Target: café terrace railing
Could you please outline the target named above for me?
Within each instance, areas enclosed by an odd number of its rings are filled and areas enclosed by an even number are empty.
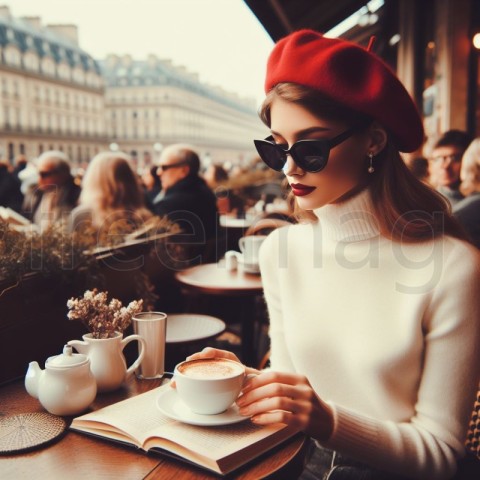
[[[95,288],[108,292],[110,298],[118,298],[125,305],[133,300],[142,298],[146,309],[152,309],[155,301],[162,302],[162,296],[170,296],[170,289],[174,282],[174,274],[173,261],[166,252],[170,244],[175,242],[175,235],[171,233],[164,233],[147,238],[135,240],[109,247],[98,248],[88,253],[87,269],[84,263],[79,267],[61,272],[47,273],[41,270],[26,272],[19,278],[0,279],[0,384],[19,377],[24,376],[29,362],[36,359],[42,365],[49,356],[61,353],[62,347],[68,340],[79,338],[86,332],[86,328],[80,323],[67,320],[67,300],[72,297],[82,295],[85,290]]]

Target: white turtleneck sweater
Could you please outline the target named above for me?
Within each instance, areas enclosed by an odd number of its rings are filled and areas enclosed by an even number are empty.
[[[447,236],[419,244],[393,242],[379,234],[369,192],[365,191],[344,203],[327,205],[315,211],[319,221],[315,224],[300,224],[279,229],[270,234],[262,246],[260,264],[270,319],[271,370],[294,372],[305,375],[317,394],[331,406],[334,414],[334,432],[324,446],[351,456],[376,468],[423,480],[451,478],[455,470],[457,458],[463,456],[466,431],[480,374],[480,255],[469,244]]]

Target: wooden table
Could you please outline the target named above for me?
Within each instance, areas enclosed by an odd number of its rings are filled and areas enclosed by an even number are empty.
[[[260,275],[246,273],[240,268],[234,271],[227,271],[224,262],[199,265],[177,272],[176,278],[183,288],[195,294],[201,293],[213,296],[224,296],[241,299],[239,306],[242,332],[242,360],[253,367],[257,360],[254,353],[255,339],[255,314],[254,301],[256,296],[262,294],[263,288]]]
[[[0,478],[5,479],[20,480],[25,479],[48,480],[65,478],[71,480],[110,479],[121,480],[154,479],[171,480],[204,480],[219,479],[217,476],[170,458],[146,454],[131,448],[91,437],[70,430],[59,441],[42,449],[22,454],[0,456]],[[261,478],[280,479],[296,479],[302,470],[307,443],[304,436],[298,435],[228,478],[256,480]],[[39,402],[27,394],[22,379],[0,386],[0,416],[23,413],[44,411]],[[98,395],[92,407],[96,409],[149,390],[162,385],[162,380],[139,380],[133,377],[125,387],[111,393]]]

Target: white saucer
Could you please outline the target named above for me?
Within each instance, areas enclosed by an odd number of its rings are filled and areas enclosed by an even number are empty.
[[[234,405],[224,412],[220,414],[212,415],[203,415],[193,413],[179,398],[175,389],[171,388],[162,392],[157,398],[157,406],[163,415],[173,419],[193,425],[202,426],[216,426],[227,425],[241,422],[246,420],[250,417],[241,416],[238,412],[238,407]]]
[[[238,263],[240,267],[243,271],[247,273],[260,274],[260,267],[258,263],[252,264],[254,263],[245,263],[242,255],[239,255],[237,258]]]

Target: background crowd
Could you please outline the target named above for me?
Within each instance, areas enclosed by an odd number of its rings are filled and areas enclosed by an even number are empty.
[[[7,161],[0,161],[0,206],[8,207],[24,216],[42,231],[53,224],[62,224],[70,231],[79,231],[87,225],[103,233],[119,222],[127,223],[132,229],[139,228],[153,216],[167,217],[191,237],[191,243],[199,245],[198,253],[214,242],[219,231],[219,214],[242,216],[249,209],[264,210],[266,205],[282,196],[280,189],[274,195],[249,193],[247,186],[257,182],[279,183],[279,177],[265,179],[272,172],[264,171],[262,162],[255,162],[243,168],[235,166],[227,170],[223,165],[212,163],[204,165],[192,146],[176,143],[164,149],[155,165],[149,166],[140,172],[135,169],[133,159],[123,152],[101,152],[92,159],[85,171],[74,171],[66,154],[60,151],[47,151],[35,159],[28,160],[24,155],[17,156],[13,166]],[[448,130],[437,140],[428,156],[411,158],[406,162],[415,175],[438,191],[449,203],[455,216],[463,226],[474,244],[480,249],[480,138],[473,139],[464,131]]]

